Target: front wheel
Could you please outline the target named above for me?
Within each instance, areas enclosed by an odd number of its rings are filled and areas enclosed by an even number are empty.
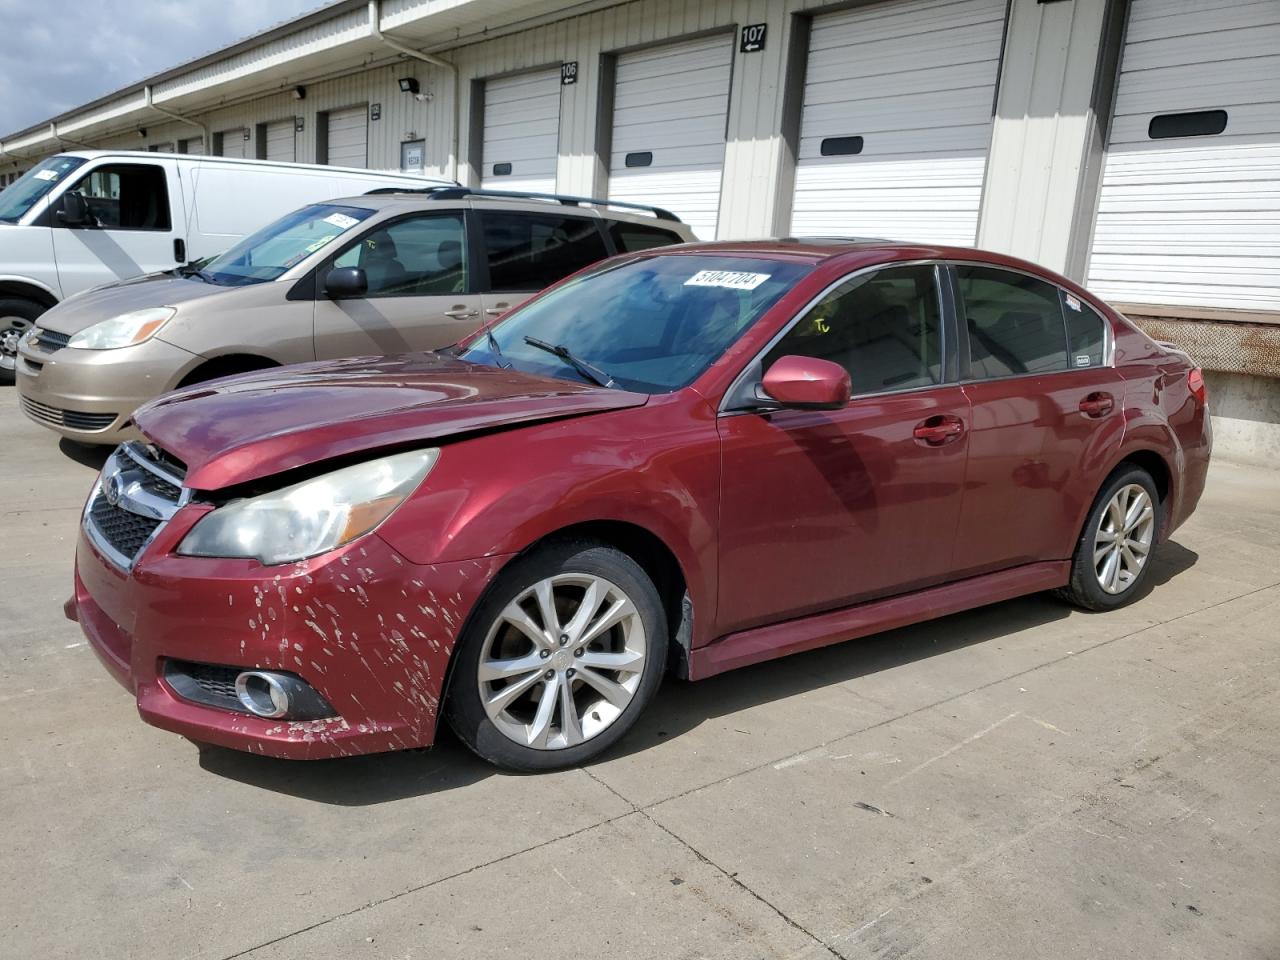
[[[549,770],[586,762],[617,742],[633,724],[658,689],[667,656],[667,624],[659,594],[644,570],[629,556],[604,544],[578,542],[548,545],[514,562],[500,577],[472,616],[457,649],[446,709],[452,729],[479,756],[503,768],[525,771]]]
[[[33,326],[35,320],[45,311],[45,307],[33,301],[17,297],[0,298],[0,383],[10,383],[14,382],[19,342]]]
[[[1150,474],[1138,467],[1125,467],[1113,473],[1101,490],[1091,510],[1072,560],[1070,584],[1059,593],[1067,600],[1086,609],[1100,611],[1118,608],[1136,599],[1141,585],[1149,574],[1150,561],[1159,534],[1159,496]]]

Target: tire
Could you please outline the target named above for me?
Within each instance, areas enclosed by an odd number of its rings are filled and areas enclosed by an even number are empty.
[[[668,641],[666,618],[657,589],[641,567],[627,555],[601,543],[579,541],[547,544],[505,568],[470,617],[454,656],[445,708],[447,720],[460,739],[480,757],[502,768],[526,772],[552,770],[581,764],[603,753],[625,735],[656,693],[666,665]],[[548,595],[556,622],[547,632],[543,613]],[[590,597],[594,613],[582,623],[575,616]]]
[[[1150,575],[1151,561],[1160,533],[1160,498],[1151,476],[1139,466],[1121,465],[1105,482],[1093,504],[1072,558],[1070,583],[1058,592],[1059,596],[1077,606],[1094,611],[1107,611],[1127,605],[1140,596],[1142,585]],[[1120,521],[1121,538],[1114,537],[1118,513],[1136,510],[1126,520],[1138,519],[1132,525]]]
[[[47,308],[37,302],[21,297],[1,297],[0,302],[0,384],[10,384],[14,383],[18,342],[39,316],[46,312]]]

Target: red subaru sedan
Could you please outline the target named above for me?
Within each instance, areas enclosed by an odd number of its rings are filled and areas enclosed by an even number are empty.
[[[66,605],[109,670],[133,692],[144,720],[194,739],[285,758],[311,758],[428,746],[442,716],[478,755],[510,769],[539,770],[584,762],[619,741],[653,697],[666,671],[690,679],[1024,594],[1052,590],[1085,609],[1108,610],[1132,601],[1149,575],[1153,551],[1193,512],[1205,482],[1211,443],[1203,375],[1183,353],[1151,340],[1076,284],[1031,264],[980,251],[879,242],[784,242],[694,244],[613,258],[559,284],[458,346],[436,354],[308,364],[235,377],[164,396],[136,414],[145,441],[122,445],[110,458],[84,509],[73,597]]]

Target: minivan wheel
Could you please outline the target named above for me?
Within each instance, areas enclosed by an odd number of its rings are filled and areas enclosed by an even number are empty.
[[[0,298],[0,383],[10,383],[14,381],[19,342],[33,326],[34,322],[45,310],[43,306],[33,301],[22,298]]]
[[[599,543],[568,542],[548,545],[514,562],[502,573],[470,619],[455,655],[446,707],[448,721],[460,739],[481,757],[503,768],[522,771],[549,770],[579,764],[602,753],[624,736],[654,695],[660,683],[667,655],[666,619],[657,589],[641,567],[625,553]]]
[[[1094,611],[1114,609],[1136,600],[1141,585],[1149,574],[1150,562],[1159,535],[1159,496],[1150,475],[1140,467],[1126,466],[1112,474],[1095,500],[1072,560],[1070,584],[1059,594],[1074,604]]]

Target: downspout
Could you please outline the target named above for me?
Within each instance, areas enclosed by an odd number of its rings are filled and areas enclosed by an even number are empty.
[[[380,0],[368,0],[368,6],[371,36],[376,40],[404,55],[447,70],[452,74],[453,97],[451,151],[449,166],[449,179],[458,182],[458,158],[460,138],[459,124],[460,112],[460,89],[459,72],[456,65],[432,55],[418,51],[384,35],[380,28]]]
[[[154,104],[153,99],[153,87],[149,84],[145,84],[144,89],[145,106],[167,117],[192,126],[198,127],[202,132],[203,152],[207,154],[211,151],[212,140],[208,126],[202,122],[165,109]]]

